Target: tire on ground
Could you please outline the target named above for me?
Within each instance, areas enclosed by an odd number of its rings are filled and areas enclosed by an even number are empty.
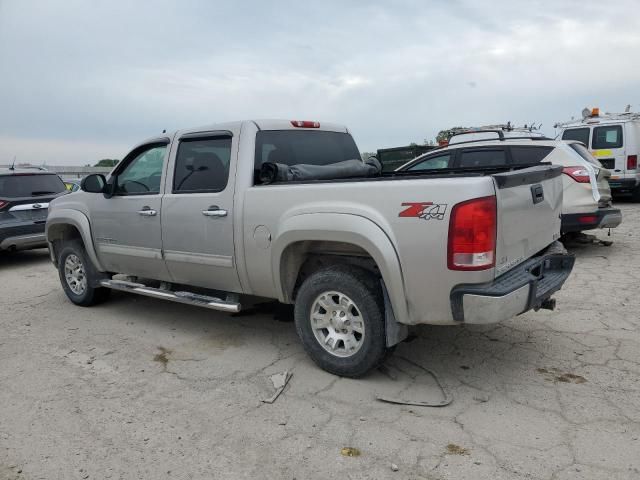
[[[75,304],[81,306],[91,306],[103,302],[109,297],[111,290],[103,287],[93,287],[98,278],[98,273],[88,257],[82,243],[77,240],[62,243],[58,259],[58,270],[61,283],[67,297]],[[74,255],[79,259],[83,266],[86,278],[86,288],[79,294],[74,292],[69,285],[65,276],[65,262],[70,255]]]
[[[298,291],[295,302],[295,319],[296,329],[306,351],[316,364],[328,372],[345,377],[360,377],[381,364],[389,351],[386,346],[386,338],[383,296],[379,280],[372,274],[361,268],[343,265],[329,267],[315,272],[305,279]],[[360,349],[350,356],[342,357],[332,354],[325,349],[315,335],[311,323],[311,315],[313,306],[317,298],[325,292],[336,292],[346,295],[354,302],[361,315],[364,326],[364,335]]]

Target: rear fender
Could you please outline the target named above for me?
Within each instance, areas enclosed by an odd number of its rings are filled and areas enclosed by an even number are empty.
[[[330,213],[314,213],[297,215],[284,219],[279,226],[278,234],[273,243],[272,254],[272,264],[273,280],[279,300],[286,303],[291,303],[291,293],[286,286],[285,276],[292,273],[283,268],[283,255],[287,247],[297,242],[314,241],[342,242],[357,246],[365,250],[376,263],[386,287],[395,318],[401,323],[407,323],[408,313],[404,289],[403,275],[396,250],[387,234],[375,223],[364,217],[352,214]]]

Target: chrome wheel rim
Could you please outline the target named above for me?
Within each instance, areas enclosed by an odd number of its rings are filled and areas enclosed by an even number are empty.
[[[77,255],[71,254],[66,257],[64,268],[64,275],[68,286],[75,295],[82,295],[85,291],[87,287],[87,280],[83,264]]]
[[[312,304],[310,316],[310,324],[315,337],[324,350],[335,356],[344,358],[352,356],[358,352],[364,343],[365,335],[365,323],[359,308],[347,295],[334,291],[328,291],[319,295]]]

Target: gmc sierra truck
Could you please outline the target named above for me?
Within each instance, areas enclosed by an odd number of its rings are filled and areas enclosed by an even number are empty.
[[[562,287],[575,262],[559,244],[562,191],[561,167],[545,164],[527,168],[505,167],[345,176],[342,164],[362,164],[357,146],[345,126],[305,121],[263,120],[228,123],[164,134],[137,145],[106,178],[96,173],[83,179],[81,190],[51,201],[45,234],[66,295],[76,305],[89,306],[105,300],[113,289],[229,312],[239,312],[244,296],[266,297],[294,305],[296,330],[308,354],[321,368],[341,376],[360,376],[380,364],[392,348],[407,337],[407,326],[418,324],[462,325],[501,322],[531,309],[554,308],[553,293]],[[292,170],[265,180],[265,168]]]

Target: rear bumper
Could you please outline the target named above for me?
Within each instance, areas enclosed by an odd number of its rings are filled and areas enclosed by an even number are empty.
[[[554,293],[560,289],[570,274],[574,264],[574,256],[566,254],[549,254],[538,257],[531,258],[489,283],[470,285],[458,285],[452,289],[450,297],[453,317],[455,321],[470,324],[489,324],[504,321],[532,309],[537,309],[549,306],[548,301]]]
[[[574,214],[564,214],[562,217],[562,223],[561,230],[563,234],[573,232],[577,232],[599,228],[616,228],[622,221],[622,214],[620,210],[615,208],[601,208],[592,213]]]
[[[0,224],[0,250],[14,249],[18,250],[43,247],[47,246],[45,235],[45,222],[38,223],[30,222],[12,222],[8,223]]]
[[[621,179],[609,179],[609,185],[612,193],[622,194],[627,193],[633,193],[633,191],[639,184],[639,180],[636,178],[623,178]]]

